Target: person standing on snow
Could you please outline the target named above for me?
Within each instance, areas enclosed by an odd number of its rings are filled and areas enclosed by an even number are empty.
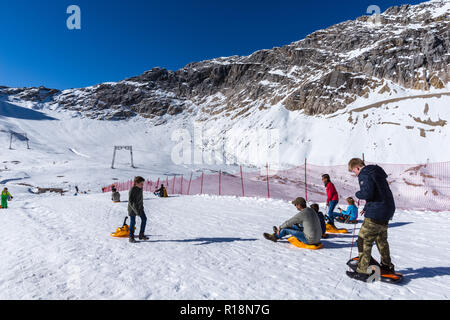
[[[8,201],[13,199],[13,198],[6,187],[5,187],[1,193],[1,208],[6,209],[7,209],[8,204],[7,203]]]
[[[129,242],[136,243],[134,236],[135,227],[136,223],[136,216],[139,216],[141,220],[141,224],[139,236],[139,240],[148,240],[149,238],[144,235],[146,226],[147,218],[144,211],[143,198],[143,188],[145,179],[139,176],[134,178],[134,186],[129,192],[128,213],[130,217],[130,227]]]
[[[396,208],[392,192],[387,181],[388,176],[382,168],[376,165],[365,165],[364,161],[358,158],[350,159],[348,166],[349,171],[354,173],[358,177],[360,189],[356,194],[356,198],[367,201],[361,214],[366,216],[359,232],[357,241],[359,256],[358,266],[356,272],[347,271],[348,276],[355,279],[365,281],[370,276],[367,272],[370,262],[373,243],[375,241],[381,257],[381,273],[395,273],[394,266],[391,261],[389,244],[388,243],[388,224],[395,212]]]
[[[322,237],[322,231],[319,218],[316,212],[312,209],[307,207],[306,200],[300,196],[292,202],[296,207],[299,212],[295,216],[284,223],[279,228],[273,226],[274,234],[270,234],[264,233],[264,237],[267,239],[275,242],[288,235],[294,236],[300,241],[306,244],[314,245],[319,244]]]
[[[330,177],[328,174],[324,174],[323,176],[322,174],[322,180],[326,188],[327,195],[327,199],[326,204],[328,207],[328,223],[333,226],[335,226],[334,223],[335,215],[334,210],[337,204],[338,204],[339,198],[337,191],[333,183],[331,182]]]

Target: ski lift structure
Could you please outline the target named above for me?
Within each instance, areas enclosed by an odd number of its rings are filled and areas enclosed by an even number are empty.
[[[114,149],[112,163],[111,168],[114,169],[115,169],[114,165],[115,163],[116,155],[117,151],[123,150],[130,151],[131,167],[134,168],[135,168],[133,158],[133,150],[132,146],[114,146]]]
[[[29,138],[27,137],[27,133],[20,133],[11,131],[10,134],[10,144],[9,149],[12,150],[14,149],[12,147],[14,138],[15,136],[18,140],[25,141],[27,145],[27,149],[30,149],[29,142]]]

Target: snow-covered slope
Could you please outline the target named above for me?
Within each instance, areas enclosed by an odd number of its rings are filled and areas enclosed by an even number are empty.
[[[24,188],[13,201],[7,212],[0,211],[0,223],[7,232],[1,232],[0,299],[239,299],[286,299],[290,300],[341,299],[357,300],[364,299],[450,299],[450,270],[447,263],[450,259],[449,233],[436,231],[450,227],[450,213],[397,212],[389,232],[392,257],[397,269],[405,275],[405,283],[398,285],[377,283],[371,285],[353,281],[345,275],[346,263],[350,256],[352,235],[336,235],[324,240],[324,249],[313,252],[292,247],[286,240],[276,244],[264,239],[261,235],[295,214],[295,209],[290,203],[279,200],[203,196],[156,199],[151,195],[145,195],[145,205],[149,219],[148,226],[149,241],[131,246],[126,239],[115,239],[108,236],[121,224],[126,213],[126,203],[112,204],[108,195],[83,195],[76,197],[53,195],[29,196]],[[379,257],[376,248],[373,256]]]

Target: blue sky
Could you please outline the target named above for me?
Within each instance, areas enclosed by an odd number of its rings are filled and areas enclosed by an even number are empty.
[[[47,87],[61,89],[89,86],[103,82],[116,81],[139,74],[156,66],[176,70],[191,62],[230,55],[247,55],[257,50],[282,46],[301,39],[316,30],[364,15],[369,5],[376,4],[383,10],[393,5],[414,4],[422,2],[414,0],[396,0],[376,1],[357,0],[335,1],[242,0],[238,1],[198,0],[187,1],[115,0],[26,0],[0,0],[0,85],[15,87],[43,85]],[[66,21],[69,16],[66,12],[68,5],[78,5],[81,9],[81,30],[67,30]]]

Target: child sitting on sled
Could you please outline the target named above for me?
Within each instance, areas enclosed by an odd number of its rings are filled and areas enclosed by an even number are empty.
[[[159,197],[164,197],[164,198],[168,197],[167,191],[163,184],[161,184],[161,187],[157,190],[156,190],[154,194]]]
[[[310,208],[311,208],[316,212],[319,218],[322,231],[322,237],[325,238],[326,236],[326,224],[325,219],[323,213],[319,211],[319,205],[315,203],[310,206]]]
[[[331,217],[333,221],[334,220],[345,223],[353,223],[357,220],[358,214],[358,208],[356,207],[354,199],[350,197],[346,199],[346,200],[348,204],[347,210],[343,210],[339,208],[340,213],[334,212],[330,213],[330,216],[326,217],[326,221],[327,219],[329,224],[330,218]]]
[[[119,203],[120,201],[120,194],[117,190],[115,186],[112,186],[112,198],[111,198],[114,203]]]
[[[274,234],[269,234],[265,233],[264,236],[267,239],[275,242],[288,235],[294,236],[303,243],[312,245],[319,244],[323,233],[317,213],[312,209],[307,207],[306,200],[300,197],[292,202],[296,207],[299,212],[292,218],[284,223],[279,228],[273,226]]]
[[[338,216],[338,220],[342,222],[351,223],[356,221],[358,217],[358,209],[355,204],[355,200],[351,197],[346,198],[348,205],[347,210],[343,210],[339,207],[340,213]]]

